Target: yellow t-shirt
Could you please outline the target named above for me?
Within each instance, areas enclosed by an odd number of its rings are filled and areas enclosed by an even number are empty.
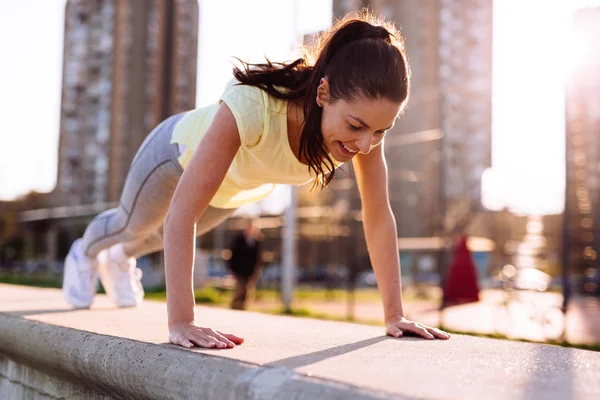
[[[292,152],[288,138],[287,125],[287,101],[272,97],[262,90],[253,86],[241,85],[234,79],[228,83],[218,103],[190,111],[178,122],[174,129],[171,142],[185,145],[186,149],[179,159],[181,165],[185,168],[198,144],[211,123],[221,102],[226,103],[235,118],[241,141],[241,145],[220,187],[209,204],[218,208],[237,208],[244,204],[259,201],[271,193],[276,184],[304,184],[315,179],[307,165],[300,163]],[[336,167],[342,164],[333,159]]]

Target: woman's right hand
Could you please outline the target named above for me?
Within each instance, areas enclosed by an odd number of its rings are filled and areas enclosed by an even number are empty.
[[[192,348],[195,346],[203,348],[214,348],[221,349],[232,348],[243,343],[244,339],[236,336],[232,334],[228,334],[216,331],[210,328],[201,327],[193,321],[189,322],[182,322],[169,325],[169,341],[174,344],[188,348]]]

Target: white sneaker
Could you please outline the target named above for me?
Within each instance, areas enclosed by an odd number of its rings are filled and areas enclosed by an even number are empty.
[[[120,307],[134,307],[140,304],[143,300],[145,294],[141,283],[142,273],[141,269],[136,268],[136,262],[135,258],[129,258],[124,265],[120,265],[109,257],[108,249],[101,251],[98,255],[98,270],[101,282],[108,296]]]
[[[95,269],[94,260],[84,255],[82,239],[77,239],[72,245],[65,261],[63,277],[63,295],[68,302],[76,308],[90,308],[97,290],[98,277]]]

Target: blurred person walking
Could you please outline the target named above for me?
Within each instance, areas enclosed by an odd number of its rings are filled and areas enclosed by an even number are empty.
[[[255,222],[247,218],[245,229],[233,237],[229,249],[231,252],[231,258],[229,259],[228,266],[235,279],[235,284],[231,306],[231,309],[244,310],[246,306],[246,301],[249,295],[253,293],[258,278],[262,269],[262,245],[263,237],[262,233],[256,226]]]

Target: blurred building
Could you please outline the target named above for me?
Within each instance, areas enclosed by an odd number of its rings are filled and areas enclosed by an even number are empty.
[[[126,177],[129,165],[141,143],[154,126],[167,117],[195,107],[198,23],[198,4],[196,0],[68,0],[65,11],[64,59],[57,188],[49,195],[46,208],[23,212],[23,217],[27,246],[43,250],[30,253],[46,253],[49,260],[54,260],[63,256],[72,240],[81,234],[88,221],[96,214],[117,202]],[[40,238],[35,235],[44,233],[46,237]]]
[[[88,1],[84,0],[67,2],[65,22],[64,63],[61,124],[60,134],[58,186],[54,205],[78,205],[117,201],[131,161],[139,146],[151,129],[168,116],[194,107],[195,101],[198,12],[196,0],[180,1],[142,0],[120,0]]]
[[[573,24],[575,42],[572,44],[580,49],[581,53],[569,76],[566,95],[566,139],[567,159],[566,163],[567,191],[565,214],[564,260],[576,282],[582,282],[578,289],[599,293],[600,276],[597,253],[600,248],[600,214],[597,210],[600,205],[600,103],[597,96],[600,91],[600,8],[581,9],[574,15]]]

